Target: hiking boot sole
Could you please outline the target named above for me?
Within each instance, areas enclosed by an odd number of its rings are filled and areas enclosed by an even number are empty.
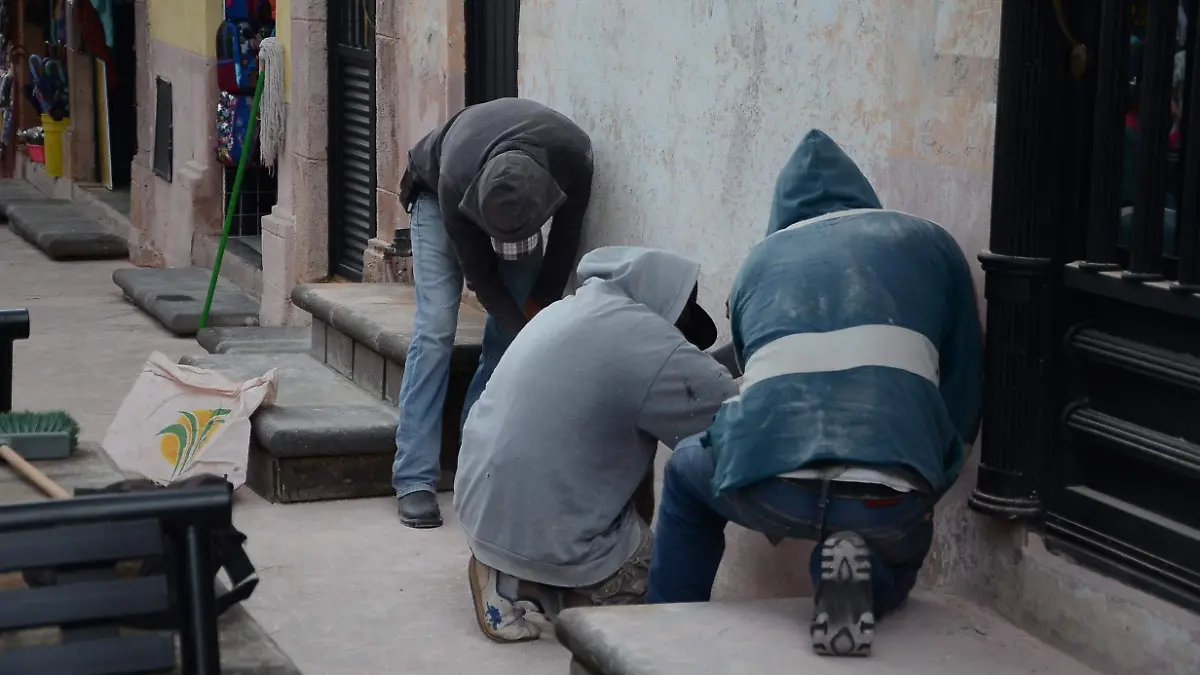
[[[832,536],[821,544],[820,575],[814,606],[814,614],[810,630],[814,652],[820,655],[839,656],[870,656],[875,626],[872,591],[870,551],[861,537],[854,533],[840,533]]]
[[[478,562],[472,555],[468,567],[468,575],[472,598],[472,603],[474,608],[478,626],[485,637],[494,642],[501,644],[507,644],[539,640],[540,635],[514,639],[506,639],[493,634],[487,624],[485,618],[487,610],[486,604],[483,599],[483,589],[479,586]]]

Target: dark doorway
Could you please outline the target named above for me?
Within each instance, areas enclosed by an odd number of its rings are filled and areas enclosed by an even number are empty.
[[[466,42],[465,102],[467,106],[500,98],[517,96],[519,0],[465,0]]]
[[[363,274],[363,256],[369,240],[376,235],[376,70],[375,47],[375,0],[330,0],[328,12],[329,87],[330,91],[329,186],[330,209],[329,230],[330,274],[352,281],[361,281]]]
[[[136,27],[134,17],[135,2],[131,0],[118,0],[112,3],[113,33],[112,56],[116,73],[115,86],[111,87],[107,99],[108,105],[109,139],[112,164],[112,186],[114,190],[125,191],[130,189],[132,161],[137,152],[137,66],[138,60],[135,48]],[[97,134],[102,133],[103,129],[97,129]]]

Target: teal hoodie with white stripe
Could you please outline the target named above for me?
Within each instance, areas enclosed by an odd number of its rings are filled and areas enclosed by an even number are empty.
[[[924,219],[883,209],[874,189],[853,161],[824,133],[814,130],[804,137],[778,178],[766,239],[754,248],[740,270],[729,298],[735,352],[745,371],[739,395],[724,403],[705,439],[717,458],[713,489],[718,494],[792,471],[827,466],[848,466],[897,471],[921,477],[938,496],[952,485],[962,468],[967,448],[978,432],[982,391],[982,339],[975,292],[967,260],[950,233]]]

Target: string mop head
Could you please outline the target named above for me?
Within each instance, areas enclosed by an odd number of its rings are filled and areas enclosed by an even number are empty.
[[[285,133],[284,48],[275,37],[268,37],[261,41],[258,54],[259,62],[259,77],[264,78],[262,96],[260,104],[260,133],[259,142],[261,162],[265,166],[273,170],[283,147]]]

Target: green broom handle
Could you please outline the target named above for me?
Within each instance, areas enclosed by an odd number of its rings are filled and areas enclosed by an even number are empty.
[[[259,72],[248,123],[230,199],[226,212],[223,228],[199,325],[201,329],[206,327],[223,259],[231,229],[233,219],[239,200],[242,186],[249,160],[254,148],[251,141],[254,137],[265,77],[263,72]]]

